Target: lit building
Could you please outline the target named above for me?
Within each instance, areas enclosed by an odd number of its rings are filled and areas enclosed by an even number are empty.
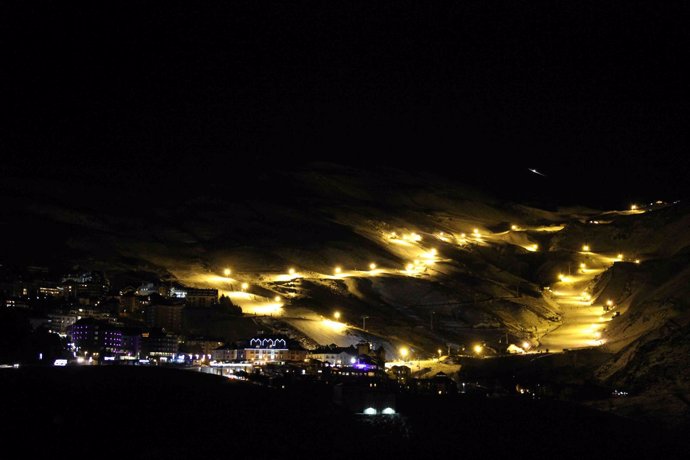
[[[307,358],[315,359],[325,363],[328,363],[333,366],[350,366],[357,361],[358,353],[354,346],[346,347],[339,347],[332,343],[331,345],[311,350],[307,353]]]
[[[186,291],[186,296],[185,298],[187,305],[194,307],[209,307],[217,303],[218,303],[218,289],[199,289],[187,288]]]
[[[165,304],[161,303],[147,306],[145,310],[146,322],[149,326],[162,328],[175,333],[180,332],[182,328],[182,311],[184,308],[184,304],[177,304],[173,303]]]
[[[69,327],[76,323],[79,318],[76,314],[70,314],[48,313],[47,315],[49,319],[49,326],[52,331],[63,334],[68,332]]]
[[[116,327],[104,321],[100,321],[92,318],[84,318],[76,322],[67,328],[69,334],[78,349],[91,352],[99,352],[103,351],[118,352],[122,352],[122,332]]]
[[[223,362],[243,360],[244,358],[244,348],[240,348],[235,344],[226,344],[215,349],[210,352],[213,361]]]
[[[197,337],[195,338],[189,338],[184,340],[183,344],[185,352],[189,352],[206,355],[211,355],[213,351],[223,346],[223,342],[218,340]]]
[[[271,362],[304,361],[307,356],[307,350],[290,340],[280,337],[257,337],[250,340],[248,346],[244,348],[244,360],[251,362]]]
[[[99,299],[107,294],[110,285],[108,280],[102,272],[91,271],[78,274],[69,274],[63,277],[61,287],[63,294],[66,298],[75,298],[80,299],[80,302],[85,304],[89,303],[93,303],[93,299]]]
[[[178,337],[167,333],[159,329],[152,329],[151,331],[142,333],[141,338],[141,353],[143,356],[156,357],[173,357],[178,351]]]

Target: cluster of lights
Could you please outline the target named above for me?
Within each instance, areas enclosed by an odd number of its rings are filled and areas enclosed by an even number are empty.
[[[409,234],[405,234],[403,237],[403,239],[414,242],[418,242],[422,241],[422,236],[414,232],[413,232]]]
[[[442,231],[438,233],[437,232],[436,237],[440,240],[446,242],[450,242],[450,238],[443,232]]]

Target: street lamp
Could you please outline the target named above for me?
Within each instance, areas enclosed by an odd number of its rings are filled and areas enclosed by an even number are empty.
[[[334,314],[334,318],[337,320],[339,320],[341,316],[341,313],[339,311],[335,311]]]
[[[483,350],[483,346],[480,344],[476,344],[475,346],[474,344],[473,351],[478,355],[480,355],[481,354]]]
[[[226,277],[230,276],[231,272],[232,273],[230,268],[225,268],[223,271],[224,276]]]
[[[241,289],[242,291],[246,291],[249,287],[249,284],[247,282],[243,282],[241,285]]]
[[[334,269],[334,274],[337,275],[341,274],[342,272],[342,268],[340,266],[336,266]]]
[[[369,269],[371,270],[375,270],[377,268],[377,264],[372,262],[372,263],[369,264]]]

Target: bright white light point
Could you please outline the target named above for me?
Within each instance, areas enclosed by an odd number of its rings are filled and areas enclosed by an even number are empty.
[[[525,350],[530,348],[530,343],[526,341],[525,340],[522,344],[522,348],[525,349]]]
[[[375,270],[377,268],[377,264],[372,262],[372,263],[369,264],[369,269],[371,270]]]
[[[610,299],[606,301],[607,306],[613,306],[613,304],[614,304],[612,300],[611,301]]]
[[[224,276],[226,277],[230,276],[231,272],[231,269],[229,268],[225,268],[223,271]]]
[[[437,249],[433,248],[430,250],[430,254],[433,256],[436,256],[437,254]]]
[[[369,415],[375,415],[377,414],[377,410],[376,409],[372,407],[369,407],[364,410],[364,414]]]
[[[590,246],[588,245],[583,245],[582,247],[582,251],[587,252],[591,251],[590,250]]]
[[[410,263],[409,262],[406,266],[406,270],[409,272],[413,271],[414,267],[414,264]]]
[[[387,407],[382,410],[382,414],[391,415],[396,413],[394,409],[389,407]]]
[[[620,253],[617,256],[617,258],[618,260],[622,260],[624,256],[622,255],[624,254]]]
[[[586,268],[586,264],[584,263],[580,263],[580,267],[581,269],[585,269]]]
[[[241,287],[242,291],[246,291],[249,287],[249,284],[247,282],[243,282],[241,285]]]
[[[640,259],[636,259],[635,262],[635,264],[640,264]]]
[[[290,275],[294,275],[296,272],[295,268],[289,268],[288,272]]]
[[[399,351],[402,358],[404,358],[408,355],[409,351],[406,347],[401,347]]]
[[[337,274],[341,274],[342,272],[342,268],[340,266],[336,266],[334,269],[334,272],[337,276]]]
[[[339,320],[341,316],[341,313],[339,311],[335,311],[334,314],[334,318],[337,320]]]
[[[483,350],[483,346],[479,344],[478,344],[473,347],[473,351],[478,354],[480,354]]]
[[[518,230],[518,226],[516,225],[511,225],[511,229],[514,231]]]
[[[639,207],[635,204],[632,204],[630,207],[631,210],[637,210],[638,208]]]
[[[274,301],[277,303],[281,302],[282,300],[281,296],[278,296],[278,295],[274,297]]]
[[[479,230],[478,228],[474,228],[473,231],[474,234],[479,234]]]

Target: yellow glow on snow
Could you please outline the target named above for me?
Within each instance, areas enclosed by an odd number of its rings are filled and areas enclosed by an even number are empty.
[[[341,332],[347,329],[347,325],[343,323],[340,322],[327,319],[323,319],[322,321],[322,325],[336,332]]]

